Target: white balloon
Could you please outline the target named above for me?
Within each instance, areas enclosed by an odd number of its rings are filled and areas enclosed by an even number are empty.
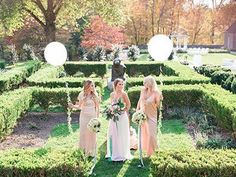
[[[148,51],[152,58],[153,58],[157,61],[163,61],[167,60],[171,53],[173,49],[173,43],[171,39],[170,40],[168,36],[162,34],[156,35],[151,38],[148,43]]]
[[[67,57],[67,51],[65,47],[62,43],[58,42],[53,42],[49,43],[46,47],[44,51],[44,56],[47,62],[52,65],[55,66],[59,66],[63,65],[66,61]]]

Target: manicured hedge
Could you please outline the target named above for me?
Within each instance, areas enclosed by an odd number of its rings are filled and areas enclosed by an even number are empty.
[[[49,88],[31,87],[27,87],[29,88],[19,89],[3,93],[0,97],[1,102],[0,103],[0,140],[12,132],[12,130],[16,124],[17,120],[28,110],[35,104],[37,104],[47,112],[49,108],[49,106],[56,105],[60,105],[66,109],[67,107],[67,92],[66,88],[55,88],[51,89]],[[72,101],[75,102],[76,101],[79,94],[82,89],[80,88],[68,88],[70,95]],[[95,88],[97,89],[99,93],[100,92],[99,88]]]
[[[66,109],[67,107],[67,92],[66,88],[52,88],[54,89],[46,88],[42,88],[32,87],[33,93],[32,92],[33,102],[35,104],[37,104],[47,112],[50,106],[53,105],[60,105]],[[69,88],[69,91],[71,99],[74,103],[76,101],[79,94],[82,89],[80,88]]]
[[[36,86],[54,88],[61,87],[65,87],[65,83],[67,82],[69,87],[73,87],[77,88],[79,87],[83,87],[83,84],[86,79],[87,78],[69,77],[65,77],[59,78],[61,72],[62,74],[63,70],[63,67],[56,67],[47,65],[42,69],[41,69],[27,79],[27,83],[31,86]],[[95,85],[101,88],[103,87],[103,80],[99,78],[94,78],[92,79],[95,83]]]
[[[0,60],[0,69],[4,69],[6,64],[7,63],[3,60]]]
[[[195,151],[157,151],[151,158],[151,170],[152,176],[163,177],[236,177],[236,150],[197,150]]]
[[[137,62],[133,63],[133,62],[131,63],[127,62],[125,63],[126,69],[126,75],[127,73],[129,77],[133,77],[135,76],[142,75],[146,76],[151,74],[154,75],[158,75],[156,76],[160,75],[160,67],[162,67],[164,66],[163,63],[151,62]]]
[[[202,99],[203,104],[203,108],[204,108],[209,112],[215,115],[217,119],[217,120],[221,125],[221,126],[226,128],[232,130],[236,131],[236,95],[228,91],[223,89],[219,86],[215,85],[207,84],[206,85],[202,85],[204,94]]]
[[[206,84],[200,85],[172,85],[162,86],[162,90],[164,98],[163,103],[164,108],[172,106],[198,106],[202,105],[202,107],[208,112],[212,114],[216,117],[218,123],[223,127],[230,130],[236,130],[236,95],[229,92],[216,85]],[[136,107],[139,98],[140,92],[141,87],[133,87],[128,90],[128,94],[130,98],[132,107]]]
[[[164,107],[169,106],[169,107],[174,106],[199,106],[201,97],[202,97],[203,92],[202,91],[202,87],[197,85],[184,85],[178,84],[180,85],[168,85],[161,87],[163,96],[164,97],[163,104]],[[133,87],[128,90],[128,94],[131,101],[131,106],[135,108],[136,108],[137,104],[140,94],[141,87]]]
[[[79,71],[80,72],[84,73],[85,78],[86,77],[90,77],[89,76],[94,73],[99,77],[104,77],[105,73],[106,75],[107,67],[105,63],[97,62],[90,62],[92,63],[87,62],[81,63],[83,62],[66,62],[64,66],[65,70],[69,75],[73,75]]]
[[[0,176],[13,177],[30,177],[34,176],[47,177],[75,177],[82,176],[80,177],[88,176],[89,169],[91,165],[88,160],[83,153],[79,150],[72,149],[68,150],[52,150],[48,149],[28,150],[24,150],[16,149],[18,150],[5,151],[0,153]]]
[[[220,85],[227,90],[229,90],[233,92],[234,93],[236,93],[236,74],[230,71],[232,70],[228,69],[227,69],[220,66],[204,65],[197,68],[196,69],[197,72],[201,74],[211,78],[211,83],[215,83]]]
[[[0,139],[9,134],[13,131],[12,130],[16,124],[18,118],[20,118],[24,112],[28,110],[32,101],[32,89],[18,89],[18,90],[6,92],[1,95],[0,98]]]
[[[36,80],[32,81],[32,80],[28,82],[30,86],[36,86],[45,87],[54,88],[65,87],[65,83],[67,82],[69,87],[77,88],[79,87],[83,87],[83,84],[86,79],[87,78],[77,78],[69,77],[65,77],[63,78],[46,79],[40,80]],[[103,87],[103,80],[96,78],[91,79],[95,82],[95,85],[101,88]]]
[[[27,82],[31,85],[35,85],[31,83],[44,81],[50,79],[58,78],[61,72],[63,72],[63,67],[57,67],[49,65],[43,65],[41,69],[36,72],[28,78],[27,77]]]
[[[191,69],[187,67],[176,62],[170,61],[172,62],[165,62],[163,67],[162,68],[163,73],[164,75],[162,78],[163,84],[167,85],[176,84],[190,84],[209,83],[210,81],[210,79],[199,74],[195,72]],[[127,88],[134,86],[143,85],[143,78],[141,77],[131,77],[127,79],[127,85],[126,83]],[[160,77],[155,77],[158,84],[160,84]],[[160,66],[156,66],[158,70],[159,67]],[[156,65],[158,64],[154,64],[152,65]]]
[[[0,75],[0,92],[6,91],[18,86],[20,84],[29,76],[40,68],[41,64],[39,61],[26,61],[28,62],[18,63],[17,62],[16,66]]]

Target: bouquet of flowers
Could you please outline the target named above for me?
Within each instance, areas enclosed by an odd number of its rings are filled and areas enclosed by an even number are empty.
[[[120,115],[124,112],[124,108],[125,108],[124,104],[121,100],[120,98],[117,103],[116,103],[111,106],[106,107],[104,112],[107,120],[111,119],[115,122],[119,120],[119,115]]]
[[[100,132],[101,124],[102,123],[98,120],[100,119],[94,118],[92,119],[91,119],[87,125],[87,128],[91,131],[96,133]]]
[[[132,122],[136,123],[136,124],[140,125],[145,121],[147,120],[147,116],[141,111],[140,110],[136,112],[132,115]]]

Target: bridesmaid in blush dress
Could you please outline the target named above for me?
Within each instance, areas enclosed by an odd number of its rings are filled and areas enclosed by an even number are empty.
[[[96,133],[90,131],[87,127],[87,125],[91,119],[95,118],[99,118],[99,98],[97,92],[96,92],[94,83],[90,80],[88,80],[84,82],[84,84],[83,91],[79,94],[78,98],[78,102],[74,105],[70,103],[69,106],[70,108],[81,109],[79,122],[80,128],[79,134],[80,136],[79,147],[84,150],[87,155],[91,156],[95,156],[96,140]]]
[[[125,111],[119,116],[119,120],[116,122],[110,119],[109,121],[109,125],[107,135],[107,153],[106,158],[108,158],[113,161],[124,161],[132,158],[132,156],[130,152],[130,133],[129,126],[128,111],[131,105],[127,94],[124,90],[124,84],[122,79],[116,79],[114,82],[114,92],[111,93],[110,97],[111,103],[112,105],[118,102],[120,98],[125,105]]]
[[[160,100],[162,100],[163,99],[161,91],[157,88],[157,85],[155,80],[152,76],[148,76],[144,78],[144,86],[141,91],[140,97],[137,105],[137,109],[135,110],[142,110],[146,115],[148,119],[141,126],[141,145],[143,150],[146,151],[147,155],[150,156],[154,153],[155,149],[158,148],[157,139],[157,125],[158,115],[159,117],[158,111],[160,104]]]

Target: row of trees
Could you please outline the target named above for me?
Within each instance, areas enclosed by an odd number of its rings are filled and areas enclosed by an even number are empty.
[[[72,36],[72,39],[76,45],[81,45],[85,47],[93,47],[99,44],[106,48],[110,48],[112,43],[117,43],[146,44],[152,36],[159,33],[170,34],[174,32],[185,31],[189,36],[189,43],[194,44],[223,44],[223,32],[236,20],[236,2],[232,0],[212,0],[212,6],[210,7],[205,4],[196,3],[194,0],[119,0],[117,1],[111,0],[27,0],[0,0],[0,37],[8,43],[17,43],[19,40],[22,44],[27,43],[27,39],[33,45],[43,41],[45,44],[54,40],[59,36]]]
[[[174,32],[181,32],[185,31],[188,35],[190,44],[223,44],[223,34],[228,27],[234,22],[236,21],[236,2],[233,0],[232,1],[226,0],[214,0],[204,1],[202,2],[208,2],[212,5],[209,5],[201,3],[202,1],[188,0],[135,0],[129,4],[129,11],[130,23],[127,23],[126,27],[128,36],[130,36],[132,43],[139,44],[147,43],[151,36],[155,34],[160,33],[170,34]]]

